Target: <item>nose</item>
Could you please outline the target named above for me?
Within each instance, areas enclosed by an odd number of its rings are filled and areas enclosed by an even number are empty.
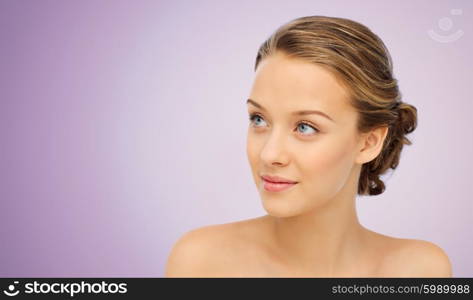
[[[284,135],[276,130],[273,130],[268,136],[260,153],[260,158],[263,163],[268,166],[273,165],[278,165],[280,166],[287,165],[289,161],[289,157],[287,153],[286,145],[287,141],[287,136]]]

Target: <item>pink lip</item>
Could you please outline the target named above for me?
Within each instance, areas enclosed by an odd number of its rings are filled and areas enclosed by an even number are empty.
[[[278,192],[286,190],[293,186],[297,184],[297,182],[286,179],[282,177],[266,175],[261,176],[261,177],[263,181],[263,186],[266,191],[274,192]]]
[[[267,181],[264,178],[263,180],[263,186],[266,191],[275,192],[280,192],[288,189],[293,186],[297,184],[298,183],[278,183]]]
[[[281,177],[277,176],[265,175],[261,176],[261,177],[263,180],[275,183],[296,183],[298,182],[294,181]]]

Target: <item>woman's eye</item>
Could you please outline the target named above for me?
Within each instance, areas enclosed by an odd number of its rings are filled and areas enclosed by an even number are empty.
[[[299,123],[297,127],[299,129],[300,127],[302,133],[307,133],[307,135],[311,135],[318,132],[318,130],[312,126],[306,123]]]
[[[249,118],[252,123],[256,125],[255,126],[259,127],[258,124],[256,124],[257,121],[262,120],[263,120],[261,116],[254,114],[252,116],[251,114]]]
[[[297,126],[296,129],[304,135],[312,135],[319,132],[319,130],[313,126],[309,124],[304,122],[300,122]],[[259,115],[257,114],[253,114],[249,116],[249,119],[253,126],[257,127],[261,127],[259,123],[260,122],[265,122],[263,118]],[[264,125],[265,124],[261,125],[264,126]]]

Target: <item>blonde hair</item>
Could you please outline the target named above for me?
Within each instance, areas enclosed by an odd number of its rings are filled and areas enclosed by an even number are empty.
[[[393,76],[392,61],[388,50],[380,38],[364,25],[348,19],[323,16],[307,16],[292,20],[278,28],[267,40],[263,42],[258,51],[255,64],[255,72],[261,60],[277,51],[281,51],[290,57],[300,58],[312,63],[324,66],[339,78],[346,87],[350,94],[350,104],[358,111],[357,131],[363,134],[381,126],[389,126],[388,132],[381,151],[377,157],[371,161],[363,164],[360,174],[358,188],[358,195],[377,195],[383,193],[385,189],[385,183],[379,177],[390,168],[394,170],[399,164],[400,154],[404,144],[411,145],[411,141],[405,136],[417,128],[417,108],[402,101],[397,81]]]

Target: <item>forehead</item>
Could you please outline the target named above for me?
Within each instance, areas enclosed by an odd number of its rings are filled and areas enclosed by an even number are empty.
[[[270,107],[274,107],[275,103],[279,107],[291,109],[306,109],[315,108],[322,109],[329,114],[334,115],[339,115],[345,111],[353,111],[348,101],[349,94],[347,90],[337,78],[329,71],[324,67],[296,58],[290,58],[283,54],[277,53],[267,57],[261,62],[256,71],[255,77],[251,92],[251,96]]]

